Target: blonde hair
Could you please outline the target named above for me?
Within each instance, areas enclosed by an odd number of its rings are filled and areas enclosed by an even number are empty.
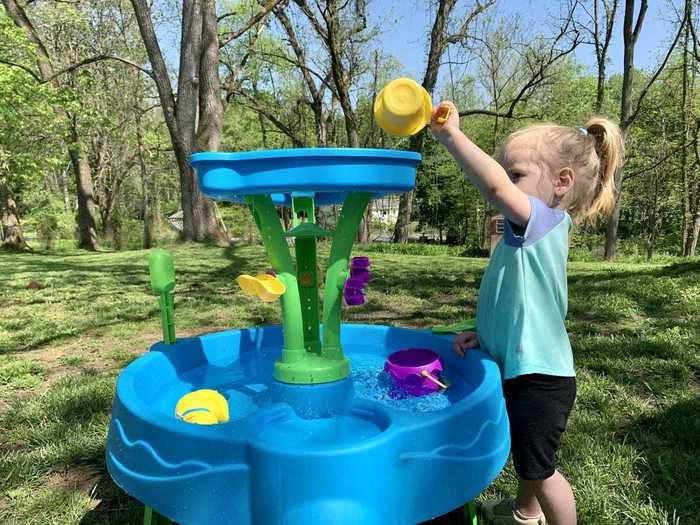
[[[541,159],[554,174],[567,167],[573,170],[575,176],[573,188],[566,193],[560,204],[576,218],[582,218],[593,223],[601,216],[609,216],[615,205],[615,172],[622,166],[624,155],[624,145],[621,131],[616,124],[605,118],[596,116],[589,119],[583,128],[577,128],[547,124],[534,125],[511,134],[506,140],[499,154],[503,156],[509,143],[514,139],[536,133],[540,139]]]

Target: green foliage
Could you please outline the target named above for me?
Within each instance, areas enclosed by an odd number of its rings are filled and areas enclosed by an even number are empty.
[[[57,101],[57,94],[51,86],[39,84],[30,74],[21,68],[0,64],[0,176],[21,203],[22,193],[41,184],[41,173],[57,166],[61,148],[47,139],[61,133],[60,123],[56,122],[52,106]],[[36,70],[34,49],[27,42],[21,30],[0,9],[0,54],[31,70]]]
[[[404,244],[382,243],[375,243],[373,244],[366,244],[361,246],[362,252],[374,253],[401,254],[415,256],[450,256],[455,257],[463,255],[464,248],[457,246],[453,246],[437,244],[410,243]]]
[[[44,194],[43,193],[41,203],[32,207],[32,212],[25,222],[25,229],[33,228],[38,235],[42,242],[44,249],[50,250],[54,248],[56,239],[72,239],[74,235],[75,225],[74,217],[72,213],[65,211],[63,202],[55,196]]]

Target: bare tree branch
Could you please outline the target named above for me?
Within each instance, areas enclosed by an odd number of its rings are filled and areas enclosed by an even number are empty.
[[[274,53],[259,51],[255,51],[254,53],[260,56],[280,59],[285,61],[316,77],[325,87],[334,92],[335,92],[335,88],[331,82],[328,73],[325,77],[313,69],[308,67],[289,57]]]
[[[0,63],[16,68],[20,69],[24,71],[34,78],[38,83],[43,83],[44,81],[39,74],[38,74],[33,70],[29,67],[4,59],[0,56]]]
[[[246,107],[262,115],[269,120],[282,132],[291,139],[295,147],[304,147],[305,144],[290,127],[286,125],[277,118],[271,109],[261,106],[256,99],[239,89],[235,94],[244,98],[246,102],[240,102]]]
[[[633,30],[632,37],[633,43],[636,44],[643,25],[644,20],[648,7],[648,0],[641,0],[641,4],[636,23]]]
[[[642,175],[656,168],[678,153],[692,146],[697,148],[698,142],[698,137],[689,142],[678,147],[670,152],[653,164],[640,169],[634,172],[627,174],[623,177],[623,181]]]
[[[222,48],[224,47],[234,40],[238,38],[259,22],[263,18],[273,9],[280,4],[288,0],[271,0],[270,2],[261,8],[259,12],[248,20],[248,22],[244,24],[242,28],[232,32],[225,33],[220,36],[221,41],[219,47]]]
[[[455,44],[461,42],[466,38],[469,28],[479,15],[495,4],[495,0],[487,0],[486,3],[482,4],[477,0],[474,7],[467,17],[457,32],[451,35],[447,36],[445,40],[446,44]]]
[[[510,106],[507,112],[501,112],[483,109],[460,111],[459,116],[486,115],[501,118],[510,118],[515,120],[536,119],[541,120],[543,116],[538,114],[518,115],[514,115],[514,106]]]
[[[623,127],[628,125],[634,121],[642,107],[644,99],[646,96],[649,90],[664,69],[684,30],[688,15],[684,14],[683,19],[680,21],[678,30],[662,62],[640,93],[637,99],[636,106],[629,118],[623,123]]]

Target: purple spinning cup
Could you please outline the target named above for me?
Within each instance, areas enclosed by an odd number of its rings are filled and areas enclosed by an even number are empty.
[[[360,280],[366,285],[369,281],[371,277],[371,273],[368,269],[364,268],[358,269],[350,269],[350,278]]]
[[[350,263],[350,269],[353,270],[368,269],[371,265],[369,257],[363,256],[359,256],[351,258]]]
[[[425,371],[437,380],[439,373],[444,369],[437,353],[429,349],[421,348],[410,348],[392,353],[388,358],[384,368],[391,376],[395,384],[410,394],[417,396],[425,395],[440,390],[440,386],[421,373]]]

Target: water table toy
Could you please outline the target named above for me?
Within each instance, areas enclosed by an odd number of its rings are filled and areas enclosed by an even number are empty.
[[[285,285],[274,275],[267,273],[259,274],[254,277],[246,274],[240,275],[236,280],[245,293],[252,296],[256,296],[264,302],[273,302],[279,298],[286,290]]]
[[[375,99],[373,108],[375,120],[380,127],[391,134],[401,136],[414,135],[430,124],[433,111],[432,101],[430,95],[420,84],[409,78],[398,78],[386,85],[378,94]],[[440,124],[446,122],[450,114],[450,108],[445,106],[436,120]]]
[[[448,388],[448,386],[439,380],[439,375],[444,369],[438,354],[430,349],[422,348],[411,348],[392,353],[388,358],[384,368],[391,376],[399,388],[417,396],[429,394],[438,390]]]
[[[476,323],[476,319],[469,319],[452,324],[448,325],[439,325],[432,327],[432,333],[449,334],[454,334],[463,332],[468,331],[476,331],[477,326]]]
[[[420,155],[410,152],[373,149],[340,149],[326,148],[227,153],[197,153],[191,157],[203,193],[211,198],[245,203],[251,211],[270,261],[272,282],[263,276],[269,267],[254,273],[253,295],[263,300],[276,295],[281,311],[282,325],[255,326],[176,339],[173,318],[174,266],[168,252],[153,250],[149,262],[152,286],[161,304],[164,338],[123,370],[117,381],[106,449],[107,467],[116,484],[146,505],[145,524],[154,524],[315,525],[411,525],[445,513],[473,499],[498,475],[507,460],[510,440],[498,366],[488,355],[475,349],[461,359],[451,351],[451,338],[428,330],[341,323],[343,305],[364,290],[371,275],[391,270],[374,267],[367,258],[350,257],[360,222],[371,198],[412,190]],[[405,348],[423,348],[435,353],[443,368],[439,380],[450,388],[419,396],[393,396],[394,382],[384,368],[387,357]],[[314,208],[320,204],[343,204],[337,223],[326,230],[315,224]],[[321,237],[330,239],[330,251],[324,263],[325,280],[318,270],[316,244]],[[288,232],[283,229],[276,206],[292,207],[292,223]]]
[[[229,416],[228,403],[222,394],[214,390],[208,389],[199,389],[184,395],[177,403],[175,409],[176,416],[185,421],[190,423],[203,424],[213,424],[224,423],[229,420]]]

